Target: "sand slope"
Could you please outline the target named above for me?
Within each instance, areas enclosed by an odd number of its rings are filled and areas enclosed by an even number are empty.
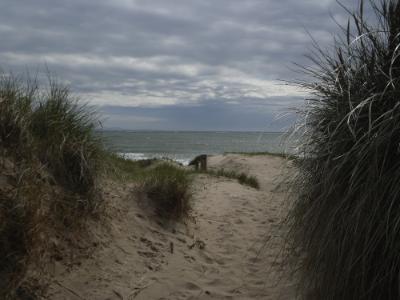
[[[193,187],[193,217],[184,224],[173,226],[160,226],[145,208],[137,203],[132,192],[133,186],[119,187],[112,185],[105,188],[112,204],[108,225],[92,231],[98,244],[93,253],[73,264],[62,261],[50,267],[53,282],[50,286],[48,299],[293,299],[294,295],[292,285],[285,274],[279,252],[282,247],[282,229],[279,225],[282,214],[284,194],[277,185],[280,180],[284,160],[278,157],[261,156],[224,155],[209,158],[209,168],[222,168],[243,171],[259,178],[262,189],[258,190],[238,184],[235,180],[197,175]]]

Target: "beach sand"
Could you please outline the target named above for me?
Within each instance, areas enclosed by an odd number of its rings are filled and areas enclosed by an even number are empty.
[[[159,224],[149,210],[137,201],[134,191],[135,185],[117,185],[111,182],[104,183],[104,192],[110,206],[105,221],[91,229],[94,247],[82,257],[65,258],[49,266],[50,277],[51,282],[47,299],[144,299],[294,299],[294,289],[280,254],[282,249],[284,230],[280,224],[285,211],[285,188],[281,183],[287,161],[282,158],[273,156],[252,156],[230,154],[209,157],[209,169],[223,169],[244,172],[257,177],[260,183],[260,190],[241,185],[235,180],[203,174],[196,175],[193,186],[193,210],[189,219],[183,224]]]

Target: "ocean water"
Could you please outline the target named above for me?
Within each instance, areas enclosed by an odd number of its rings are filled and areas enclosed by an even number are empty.
[[[283,146],[283,133],[251,132],[199,132],[177,131],[107,131],[100,132],[106,142],[107,148],[113,151],[121,154],[128,158],[135,160],[154,158],[169,158],[186,165],[192,159],[198,155],[203,154],[222,154],[226,152],[264,152],[281,153],[284,151]]]

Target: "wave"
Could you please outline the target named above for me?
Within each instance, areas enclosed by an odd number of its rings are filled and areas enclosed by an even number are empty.
[[[126,159],[137,161],[138,160],[143,160],[151,158],[151,157],[146,156],[144,153],[117,153],[117,154]]]
[[[185,166],[187,166],[189,163],[193,158],[194,157],[183,157],[185,158],[179,157],[180,158],[171,155],[159,154],[152,154],[138,153],[134,153],[128,152],[130,153],[125,153],[119,152],[121,153],[117,153],[117,154],[126,159],[132,160],[134,161],[150,159],[169,159],[177,162]]]

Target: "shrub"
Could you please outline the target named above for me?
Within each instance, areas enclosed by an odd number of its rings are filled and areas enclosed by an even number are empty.
[[[189,190],[191,181],[188,172],[180,168],[167,163],[163,163],[148,171],[144,178],[142,185],[142,189],[155,208],[156,213],[160,216],[165,218],[178,219],[187,216],[190,210],[190,203],[191,195]]]
[[[378,4],[370,2],[377,21],[368,23],[365,19],[364,2],[361,2],[359,11],[351,14],[351,19],[342,37],[337,39],[333,53],[327,53],[318,48],[310,57],[315,67],[305,68],[306,73],[314,77],[314,81],[299,83],[312,93],[303,111],[305,118],[300,131],[304,132],[301,159],[296,159],[299,170],[294,186],[294,204],[289,217],[290,237],[293,253],[299,260],[300,286],[304,299],[400,299],[400,293],[400,241],[400,147],[400,2],[396,0],[383,0]]]

